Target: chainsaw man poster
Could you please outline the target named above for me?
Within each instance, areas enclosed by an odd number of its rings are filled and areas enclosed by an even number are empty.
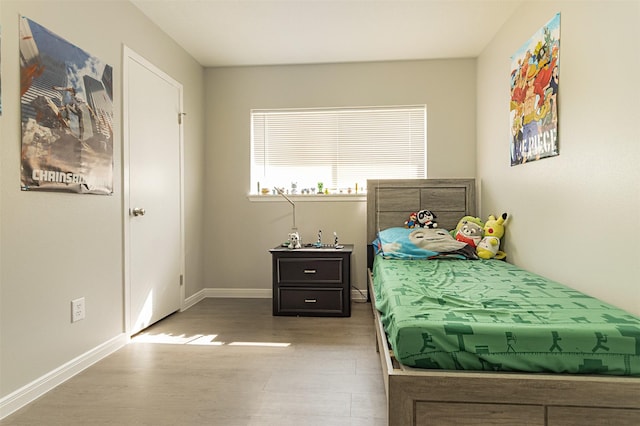
[[[560,13],[556,15],[514,54],[511,59],[510,116],[511,135],[510,152],[512,166],[545,158],[559,155],[558,144],[558,104],[560,32]]]
[[[35,190],[58,191],[109,195],[113,193],[113,114],[112,67],[59,37],[50,31],[25,17],[20,16],[21,102],[22,145],[21,154],[21,190]]]

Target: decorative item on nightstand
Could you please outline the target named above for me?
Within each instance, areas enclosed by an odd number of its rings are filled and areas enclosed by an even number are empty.
[[[322,242],[322,230],[318,230],[318,238],[315,244],[308,244],[304,245],[307,247],[324,248],[329,248],[340,249],[344,247],[344,246],[338,244],[338,237],[336,232],[334,231],[333,236],[334,234],[334,243],[332,244],[326,244]]]
[[[296,218],[295,203],[286,195],[282,189],[274,187],[274,191],[283,197],[291,204],[293,209],[292,214],[293,219],[291,231],[288,235],[288,242],[284,244],[290,249],[297,249],[301,248],[301,239],[296,226]]]
[[[293,232],[289,234],[289,243],[288,248],[291,249],[300,249],[301,247],[300,237],[298,232]]]

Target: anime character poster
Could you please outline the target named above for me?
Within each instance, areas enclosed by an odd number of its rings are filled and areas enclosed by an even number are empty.
[[[21,92],[22,147],[21,152],[21,190],[45,190],[109,195],[113,193],[113,130],[112,67],[66,41],[28,18],[20,16],[19,36]]]
[[[560,26],[560,14],[557,14],[511,57],[511,90],[510,109],[511,139],[510,144],[511,166],[559,155],[558,142],[558,109]]]

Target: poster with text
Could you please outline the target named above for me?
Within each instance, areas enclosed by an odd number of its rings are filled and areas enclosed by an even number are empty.
[[[558,103],[560,32],[560,13],[556,15],[530,39],[511,57],[510,106],[510,150],[511,166],[559,155],[558,142]]]
[[[113,193],[113,71],[111,67],[26,17],[20,16],[19,36],[20,64],[22,145],[21,150],[21,190],[40,190],[109,195]]]

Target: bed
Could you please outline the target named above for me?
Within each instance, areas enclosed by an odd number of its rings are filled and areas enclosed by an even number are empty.
[[[640,351],[640,327],[634,317],[596,300],[500,261],[457,260],[447,257],[436,260],[418,261],[399,259],[381,261],[370,244],[368,258],[369,295],[371,299],[376,331],[376,347],[380,355],[386,393],[389,426],[414,425],[480,424],[485,425],[591,425],[595,424],[640,425],[640,377],[630,374],[638,374]],[[423,180],[369,180],[367,187],[367,238],[370,243],[378,238],[379,230],[401,226],[410,212],[428,208],[436,213],[439,229],[454,229],[463,216],[476,216],[475,183],[474,179],[427,179]],[[457,283],[480,290],[484,303],[478,310],[447,311],[445,307],[459,303],[456,293],[443,295],[422,294],[422,299],[431,300],[436,305],[428,306],[408,299],[407,281],[431,280],[433,270],[421,270],[415,278],[402,268],[411,263],[445,271],[444,275],[452,275],[450,268],[473,268],[472,272],[456,270]],[[532,349],[523,350],[530,324],[547,315],[556,314],[560,295],[570,298],[579,309],[566,313],[566,319],[552,317],[560,323],[569,318],[576,326],[561,329],[551,330],[539,344],[540,350]],[[588,359],[560,360],[558,354],[572,352],[566,345],[573,345],[569,332],[584,327],[603,315],[611,315],[614,330],[623,329],[627,342],[617,341],[613,330],[591,330]],[[442,334],[414,332],[414,341],[403,345],[395,340],[400,323],[412,323],[418,316],[447,322],[449,331]],[[506,318],[505,314],[521,308],[516,323],[499,330],[499,340],[474,339],[479,317],[485,314],[497,324]],[[506,299],[492,292],[497,284],[488,282],[490,276],[498,276],[498,282],[509,276],[503,285],[521,299]],[[385,297],[373,281],[386,276],[397,293]],[[393,303],[410,306],[405,316],[388,311]],[[517,352],[539,352],[532,360],[522,361],[513,355]],[[440,350],[442,343],[447,337],[457,343],[453,349]],[[525,278],[526,293],[511,280],[521,276]],[[525,303],[545,305],[547,310],[538,311]],[[478,273],[485,265],[490,270]],[[614,309],[603,314],[599,309]],[[470,353],[462,353],[460,344]],[[383,266],[393,261],[391,268]]]

